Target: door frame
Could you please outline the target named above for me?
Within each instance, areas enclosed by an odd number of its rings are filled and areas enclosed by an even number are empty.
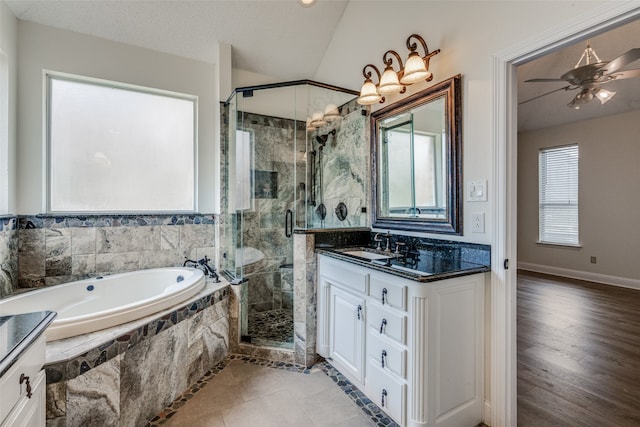
[[[494,218],[492,241],[492,250],[490,352],[490,380],[491,388],[489,406],[485,411],[485,422],[494,427],[508,427],[517,425],[517,369],[516,346],[516,292],[517,242],[517,89],[516,66],[552,52],[580,40],[603,32],[640,18],[640,1],[615,2],[611,1],[517,44],[493,55],[492,98],[494,107],[492,121],[493,155],[493,167],[492,176],[494,200],[493,204]]]

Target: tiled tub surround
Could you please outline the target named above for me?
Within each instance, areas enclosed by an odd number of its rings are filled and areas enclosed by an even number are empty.
[[[17,229],[18,219],[14,216],[2,216],[0,219],[0,298],[6,297],[12,293],[17,286],[18,278],[18,233]]]
[[[53,342],[47,345],[47,426],[78,426],[142,426],[227,356],[229,349],[229,286],[226,282],[215,284],[209,281],[204,290],[186,303],[152,316],[102,331]]]
[[[17,288],[26,289],[59,284],[96,276],[151,268],[182,265],[186,257],[194,260],[207,255],[214,260],[217,252],[214,248],[216,218],[212,215],[142,215],[132,216],[111,215],[107,216],[51,216],[19,217],[17,235]]]

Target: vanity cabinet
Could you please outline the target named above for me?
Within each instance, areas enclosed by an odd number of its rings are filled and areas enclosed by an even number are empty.
[[[45,361],[45,338],[43,334],[23,353],[0,379],[0,389],[2,397],[0,401],[0,427],[41,427],[45,425],[46,385],[45,372],[42,368]]]
[[[317,351],[359,388],[396,422],[402,426],[473,426],[481,422],[484,393],[484,273],[423,282],[409,279],[320,254],[318,258],[318,322]]]

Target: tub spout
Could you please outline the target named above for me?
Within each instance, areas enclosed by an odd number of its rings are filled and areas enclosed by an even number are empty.
[[[206,256],[196,261],[188,259],[185,259],[185,262],[183,264],[184,267],[192,267],[200,269],[207,275],[214,280],[215,284],[219,282],[219,277],[214,267],[210,266],[209,263],[210,259]]]

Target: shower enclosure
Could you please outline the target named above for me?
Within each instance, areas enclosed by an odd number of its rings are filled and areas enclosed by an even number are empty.
[[[349,143],[350,134],[362,136],[366,119],[354,100],[358,93],[310,81],[298,81],[236,89],[222,110],[227,132],[223,139],[222,242],[223,250],[220,264],[224,272],[240,285],[239,335],[242,343],[292,350],[294,338],[293,230],[335,226],[334,206],[327,205],[327,168],[331,167],[328,152],[341,153],[340,144]],[[346,226],[366,221],[360,211],[339,224]],[[355,205],[366,203],[364,194]]]

